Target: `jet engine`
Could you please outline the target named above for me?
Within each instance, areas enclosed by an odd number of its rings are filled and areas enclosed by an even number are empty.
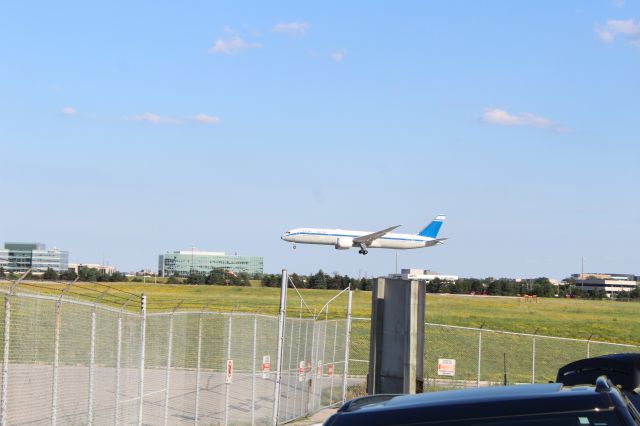
[[[351,238],[344,237],[340,237],[335,245],[335,249],[342,250],[344,250],[349,249],[353,247],[353,239]]]

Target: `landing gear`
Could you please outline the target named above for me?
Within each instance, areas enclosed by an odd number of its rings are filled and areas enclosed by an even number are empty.
[[[364,244],[360,244],[360,247],[359,254],[365,255],[369,252],[366,250],[366,246]]]
[[[294,251],[297,247],[294,243],[293,245],[293,249]]]

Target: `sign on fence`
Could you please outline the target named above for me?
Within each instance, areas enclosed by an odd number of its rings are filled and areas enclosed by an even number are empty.
[[[329,377],[333,376],[334,370],[334,365],[331,363],[327,365],[327,374]]]
[[[305,370],[305,362],[306,361],[302,360],[299,362],[298,375],[298,381],[301,382],[304,380]]]
[[[318,360],[317,362],[316,375],[317,378],[321,378],[322,376],[323,366],[323,362],[322,360]]]
[[[263,358],[261,370],[262,372],[262,377],[263,379],[267,379],[269,375],[270,369],[270,355],[264,355]]]
[[[443,376],[455,376],[455,371],[456,359],[438,359],[438,365],[437,374]]]
[[[226,374],[226,383],[228,384],[232,383],[233,377],[233,359],[228,359],[227,361]]]

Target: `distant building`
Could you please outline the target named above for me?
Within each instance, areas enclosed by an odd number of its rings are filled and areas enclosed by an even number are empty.
[[[605,273],[584,273],[580,274],[572,274],[570,277],[577,281],[583,279],[591,279],[589,278],[598,279],[610,279],[619,280],[636,281],[640,281],[640,276],[632,274]]]
[[[442,281],[452,282],[457,281],[460,277],[453,275],[442,275],[435,271],[419,269],[401,269],[401,274],[390,274],[388,278],[392,278],[406,280],[431,281],[435,279],[438,279]]]
[[[540,277],[538,278],[516,278],[513,280],[517,283],[534,283],[537,279],[542,278],[546,278],[544,277]],[[557,287],[562,283],[560,280],[552,278],[547,278],[550,284],[551,284]]]
[[[609,298],[610,297],[622,291],[629,292],[636,289],[640,280],[640,276],[629,274],[592,273],[585,273],[581,274],[572,274],[571,278],[574,279],[576,288],[579,288],[585,291],[589,291],[604,290]]]
[[[112,274],[116,271],[116,267],[114,266],[98,264],[88,263],[68,263],[68,269],[74,271],[77,275],[80,267],[84,267],[97,270],[103,272],[108,275]]]
[[[166,277],[171,276],[186,277],[192,272],[196,273],[207,274],[216,269],[222,269],[229,272],[240,273],[245,273],[252,275],[263,273],[263,258],[256,256],[249,256],[227,255],[223,252],[212,252],[192,250],[184,250],[180,251],[169,252],[159,255],[158,275]]]
[[[6,272],[23,273],[31,268],[33,273],[42,273],[50,268],[57,272],[63,272],[68,270],[68,252],[55,248],[47,250],[45,244],[38,243],[5,242],[4,249],[0,249],[0,265]]]

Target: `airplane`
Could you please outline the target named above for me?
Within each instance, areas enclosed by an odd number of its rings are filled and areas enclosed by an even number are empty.
[[[297,243],[304,244],[311,244],[334,245],[337,250],[345,250],[355,247],[360,247],[359,253],[365,256],[368,252],[367,248],[412,249],[426,247],[442,244],[448,238],[437,238],[438,233],[445,219],[445,215],[437,215],[434,220],[417,234],[408,234],[390,233],[402,225],[397,225],[375,232],[334,229],[302,228],[298,228],[287,231],[281,236],[282,240],[294,243],[294,250]]]

